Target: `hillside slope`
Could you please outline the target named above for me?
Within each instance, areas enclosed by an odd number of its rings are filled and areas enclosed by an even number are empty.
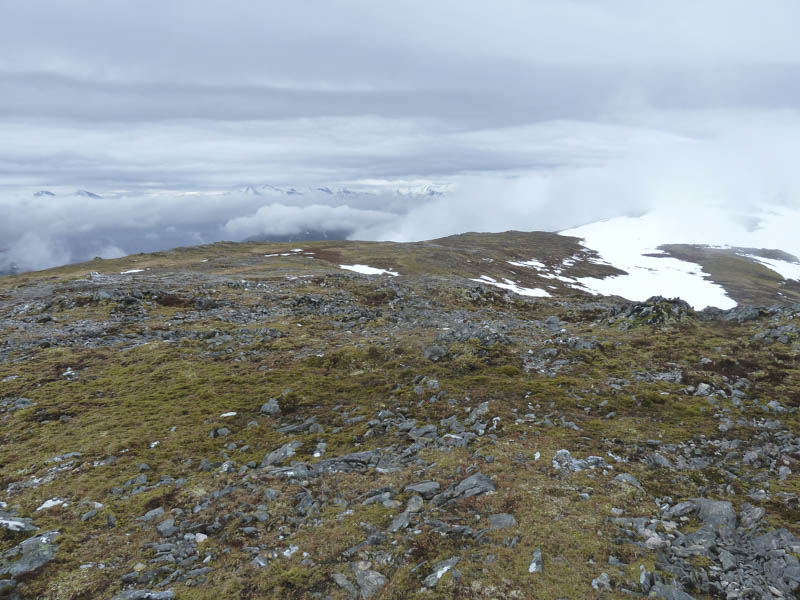
[[[0,278],[0,596],[43,599],[392,598],[629,598],[631,594],[666,598],[793,597],[800,585],[800,421],[800,305],[694,310],[685,302],[660,298],[637,302],[591,294],[573,282],[622,274],[570,236],[513,233],[473,234],[414,244],[323,242],[311,244],[221,244],[77,265]],[[728,291],[747,287],[728,265],[725,286]],[[773,299],[777,291],[765,288],[746,297]]]

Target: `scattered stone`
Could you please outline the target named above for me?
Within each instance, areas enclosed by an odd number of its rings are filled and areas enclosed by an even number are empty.
[[[543,570],[543,561],[541,547],[537,547],[534,552],[530,565],[529,564],[528,572],[533,574],[537,573],[541,573]]]
[[[169,590],[160,592],[145,590],[133,590],[122,592],[112,597],[112,600],[173,600],[175,597],[175,593]]]
[[[161,537],[168,537],[173,535],[179,530],[175,526],[175,518],[168,518],[157,525],[156,529]]]
[[[0,511],[0,528],[2,528],[15,533],[36,531],[38,529],[29,518],[22,518],[10,515],[4,511]]]
[[[423,581],[423,586],[430,588],[435,587],[441,580],[444,575],[449,571],[454,568],[459,561],[461,557],[455,556],[446,560],[440,561],[433,566],[432,571]]]
[[[151,510],[146,513],[142,516],[137,519],[143,521],[148,522],[153,521],[159,518],[164,515],[165,511],[162,507],[158,507]]]
[[[420,511],[424,505],[424,501],[422,497],[418,495],[413,495],[409,500],[406,507],[406,513],[416,513]]]
[[[281,410],[277,399],[271,397],[268,401],[261,406],[260,411],[262,414],[273,415],[280,414]]]
[[[376,595],[387,584],[387,579],[384,575],[377,571],[370,569],[370,562],[361,561],[353,565],[353,569],[357,583],[361,591],[362,598],[366,600]]]
[[[602,457],[596,456],[590,456],[585,459],[573,459],[570,452],[566,449],[562,449],[557,451],[553,459],[552,464],[553,468],[558,471],[575,472],[581,471],[586,469],[603,468],[608,468],[607,464]]]
[[[606,591],[611,589],[611,584],[609,575],[604,572],[599,576],[592,580],[591,584],[593,589],[600,591]]]
[[[697,507],[698,513],[698,518],[705,524],[714,527],[724,527],[730,529],[734,529],[736,525],[736,513],[731,503],[727,501],[715,501],[702,498],[696,498],[692,500]]]
[[[649,594],[651,598],[655,598],[663,600],[695,600],[692,596],[686,593],[682,590],[674,586],[661,583],[656,583],[652,588]]]
[[[423,352],[424,357],[432,362],[436,362],[444,358],[449,354],[446,348],[440,345],[432,345],[425,348]]]
[[[635,487],[640,490],[644,490],[643,489],[639,481],[633,475],[626,473],[621,473],[614,477],[614,481]]]
[[[333,581],[348,594],[352,600],[355,600],[358,596],[358,591],[354,584],[344,575],[340,573],[334,573],[332,576]]]
[[[490,478],[479,472],[461,481],[454,489],[454,498],[465,498],[489,493],[493,493],[496,489]]]
[[[302,446],[302,442],[296,440],[285,444],[265,456],[261,464],[261,468],[265,467],[280,464],[295,454],[297,449],[298,449]]]
[[[440,484],[435,481],[425,481],[406,486],[404,489],[405,492],[418,494],[425,499],[430,499],[440,490]]]
[[[514,527],[517,525],[517,521],[513,515],[506,513],[495,514],[489,515],[488,519],[490,527],[490,529],[496,530]]]
[[[410,516],[408,512],[404,511],[393,519],[389,527],[388,531],[391,533],[395,533],[401,529],[406,528],[409,524],[410,520]]]

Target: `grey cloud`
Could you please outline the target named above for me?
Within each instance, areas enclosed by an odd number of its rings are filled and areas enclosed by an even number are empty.
[[[516,61],[469,64],[470,84],[462,86],[452,71],[466,68],[462,64],[451,71],[447,88],[436,82],[416,89],[370,89],[366,90],[291,88],[270,85],[108,81],[43,72],[0,72],[0,114],[19,117],[61,118],[88,121],[150,121],[184,119],[229,120],[237,121],[375,115],[395,119],[435,119],[459,129],[510,126],[545,120],[618,118],[628,110],[644,105],[658,110],[732,107],[771,108],[800,108],[800,65],[775,65],[674,68],[581,66],[553,67],[521,64]]]
[[[573,165],[563,168],[505,176],[494,174],[463,177],[454,191],[415,208],[386,225],[357,230],[352,237],[368,239],[414,241],[439,237],[467,231],[560,230],[619,215],[638,215],[655,209],[686,219],[686,227],[705,228],[710,232],[725,227],[724,223],[707,222],[697,223],[692,216],[698,206],[720,206],[745,228],[758,228],[749,215],[757,209],[772,206],[800,207],[800,175],[796,169],[795,158],[800,152],[800,116],[796,113],[703,112],[694,114],[651,114],[652,123],[669,124],[695,136],[654,137],[649,144],[644,139],[624,153],[610,152],[603,160],[591,165]],[[783,238],[768,240],[777,248],[799,249],[796,232],[788,227]]]
[[[338,226],[345,216],[358,236],[374,239],[417,239],[472,229],[554,229],[702,195],[727,203],[733,210],[758,198],[794,202],[799,191],[790,158],[796,156],[800,102],[800,47],[795,40],[800,4],[792,0],[645,3],[637,0],[461,0],[382,2],[317,0],[212,2],[141,0],[134,3],[44,0],[5,0],[0,25],[0,210],[7,216],[0,224],[0,263],[13,259],[32,268],[105,253],[109,255],[272,232]],[[230,192],[266,183],[304,188],[304,194]],[[76,188],[100,192],[100,200],[74,195]],[[40,186],[54,190],[55,197],[32,197]],[[327,194],[317,188],[326,187],[358,193]],[[428,183],[445,195],[421,192]]]
[[[347,205],[332,206],[315,204],[301,207],[275,203],[260,207],[253,215],[237,217],[228,221],[222,229],[238,240],[258,236],[281,236],[297,234],[309,229],[320,231],[352,231],[386,224],[397,216],[383,211],[354,209]]]

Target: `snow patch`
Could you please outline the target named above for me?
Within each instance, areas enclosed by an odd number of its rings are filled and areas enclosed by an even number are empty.
[[[400,273],[389,270],[371,267],[366,265],[358,264],[352,265],[340,265],[340,268],[356,272],[367,275],[376,275],[387,274],[391,276],[398,276]]]
[[[119,274],[130,274],[143,272],[146,270],[144,269],[131,269],[129,270],[123,271]]]
[[[65,500],[61,498],[55,497],[45,501],[45,502],[36,509],[36,512],[49,509],[50,508],[62,505],[65,505]]]
[[[800,263],[760,257],[755,255],[744,254],[741,255],[761,264],[772,270],[780,275],[785,279],[800,281]]]
[[[26,522],[9,519],[0,519],[0,526],[1,526],[13,532],[17,532],[24,531],[27,525]]]
[[[539,261],[535,260],[530,260],[528,261],[508,261],[508,263],[514,266],[523,267],[531,267],[535,268],[539,270],[546,270],[547,266],[543,263]]]
[[[470,279],[473,281],[490,285],[513,292],[520,295],[534,297],[551,297],[550,293],[540,288],[524,288],[509,279],[504,279],[503,283],[483,274],[479,279]]]
[[[576,283],[592,294],[618,295],[631,300],[642,301],[652,296],[679,297],[685,300],[695,309],[702,309],[710,306],[726,309],[736,306],[736,302],[728,296],[724,288],[710,280],[700,265],[669,257],[657,248],[662,244],[683,242],[679,234],[664,230],[663,225],[656,215],[649,214],[641,217],[621,217],[595,223],[561,232],[565,235],[583,238],[583,245],[596,251],[605,262],[628,273],[601,279],[590,277],[576,278]]]

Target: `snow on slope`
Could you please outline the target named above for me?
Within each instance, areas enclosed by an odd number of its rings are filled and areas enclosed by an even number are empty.
[[[780,275],[785,279],[800,281],[800,263],[795,263],[781,260],[764,258],[759,256],[748,254],[741,254],[744,256],[767,267]]]
[[[398,276],[400,273],[389,270],[372,267],[360,264],[356,264],[352,265],[340,265],[340,268],[367,275],[377,275],[386,274],[392,276]]]
[[[540,288],[527,288],[521,287],[511,280],[505,279],[502,283],[491,277],[483,275],[479,278],[470,280],[480,283],[482,283],[510,291],[519,295],[534,297],[550,297],[551,294]]]
[[[711,281],[699,265],[667,257],[657,247],[666,244],[702,244],[723,247],[739,247],[779,249],[796,255],[800,249],[800,239],[795,232],[800,219],[800,210],[785,207],[765,206],[736,214],[722,206],[700,205],[689,208],[677,205],[664,207],[640,217],[619,217],[560,232],[561,234],[583,238],[583,245],[596,251],[604,261],[628,273],[606,278],[579,278],[576,282],[592,293],[615,294],[634,300],[643,300],[654,295],[683,298],[696,309],[712,306],[726,309],[736,305],[722,287]],[[800,278],[800,264],[748,256],[787,278]]]

